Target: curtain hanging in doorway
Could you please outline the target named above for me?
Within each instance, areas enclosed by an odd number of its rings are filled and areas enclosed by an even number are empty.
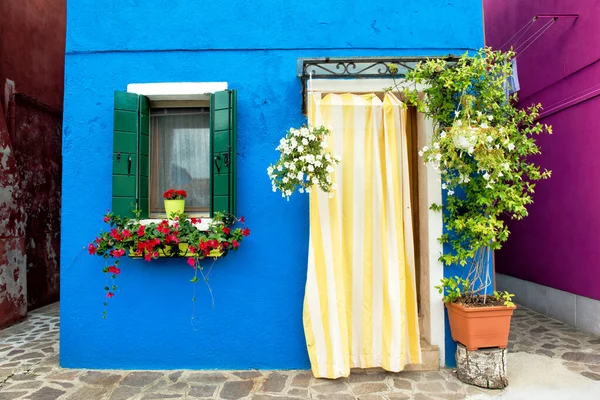
[[[390,371],[401,371],[406,364],[420,363],[421,357],[419,338],[412,225],[407,147],[406,109],[394,95],[386,94],[382,102],[376,95],[328,94],[322,100],[320,94],[313,94],[309,100],[309,123],[314,126],[326,125],[333,129],[329,139],[329,148],[342,159],[333,178],[338,188],[332,198],[318,189],[310,192],[310,238],[308,268],[303,317],[308,350],[314,377],[329,378],[348,376],[351,368],[381,367]]]

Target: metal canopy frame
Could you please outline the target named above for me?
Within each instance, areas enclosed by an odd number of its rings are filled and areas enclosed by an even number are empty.
[[[452,55],[446,56],[424,56],[374,57],[334,58],[299,58],[297,64],[297,76],[301,79],[302,89],[302,113],[305,114],[306,110],[306,102],[307,82],[311,76],[317,79],[355,79],[384,78],[388,77],[401,78],[405,76],[407,72],[415,68],[418,63],[430,59],[443,59],[451,63],[455,63],[459,57]],[[395,68],[391,68],[392,64]]]

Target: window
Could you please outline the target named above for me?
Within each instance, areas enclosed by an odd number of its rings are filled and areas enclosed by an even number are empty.
[[[119,216],[134,217],[134,208],[139,209],[141,218],[164,217],[163,192],[170,187],[187,190],[186,213],[194,215],[213,215],[218,212],[235,214],[236,164],[236,92],[232,90],[217,91],[209,95],[196,95],[189,92],[190,84],[172,84],[182,85],[189,90],[179,97],[177,94],[164,95],[165,84],[147,84],[160,86],[162,91],[158,97],[130,92],[115,92],[114,102],[112,211]]]
[[[151,158],[152,162],[150,168],[150,217],[164,215],[164,206],[162,194],[170,188],[183,189],[189,194],[186,200],[186,212],[191,215],[208,215],[210,207],[210,116],[209,103],[199,104],[193,104],[197,107],[187,107],[191,104],[185,102],[165,104],[161,102],[150,102],[150,136]],[[175,107],[185,105],[186,107]]]

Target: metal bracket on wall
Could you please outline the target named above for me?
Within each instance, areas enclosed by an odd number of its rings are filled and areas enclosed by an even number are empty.
[[[429,59],[444,59],[452,63],[456,62],[458,57],[451,55],[439,57],[369,57],[341,58],[324,58],[298,59],[297,66],[297,76],[301,79],[302,87],[302,113],[306,114],[307,90],[307,84],[308,80],[311,76],[316,79],[340,79],[384,78],[388,77],[401,78],[405,75],[407,71],[414,69],[419,62]],[[395,68],[391,68],[392,64]]]

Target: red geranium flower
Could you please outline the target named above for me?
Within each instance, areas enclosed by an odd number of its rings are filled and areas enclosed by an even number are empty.
[[[140,237],[144,236],[145,232],[145,226],[141,225],[140,226],[137,231],[138,236]]]
[[[110,235],[117,241],[121,241],[123,238],[121,234],[119,233],[117,229],[113,228],[112,228],[110,232]]]
[[[199,218],[191,218],[190,220],[192,224],[199,224],[201,223],[201,219]]]
[[[122,233],[124,238],[128,238],[131,237],[131,233],[130,231],[125,229]]]
[[[104,216],[103,220],[106,224],[107,223],[110,221],[110,217],[108,216]]]
[[[97,247],[93,244],[89,244],[88,247],[88,251],[90,255],[94,255],[96,253]]]
[[[168,234],[170,233],[170,229],[168,225],[166,226],[161,224],[157,227],[157,231],[164,234]]]
[[[245,223],[245,219],[244,216],[241,216],[239,220],[240,221],[238,222]]]
[[[153,256],[149,253],[148,253],[144,255],[144,259],[149,262],[151,261],[152,257]]]
[[[118,258],[124,255],[125,253],[125,251],[121,249],[116,249],[118,250],[111,250],[110,255],[116,258]]]
[[[120,274],[120,269],[113,265],[108,268],[108,272],[116,275]]]
[[[234,249],[237,249],[239,246],[239,244],[236,240],[232,240],[232,243],[231,243]]]
[[[108,292],[106,295],[107,298],[110,298],[114,297],[114,293],[112,292]]]
[[[244,228],[242,231],[242,235],[247,237],[248,236],[250,235],[250,230],[248,228]]]
[[[165,192],[164,192],[163,196],[165,199],[172,200],[184,199],[188,196],[185,190],[180,190],[170,189]]]
[[[195,267],[195,263],[196,263],[195,259],[193,257],[189,257],[187,261],[187,262],[190,266]]]
[[[175,236],[171,234],[170,234],[166,236],[165,241],[167,244],[172,243],[178,243],[179,241],[179,239]]]
[[[223,229],[223,233],[227,235],[229,235],[231,231],[232,230],[228,227],[224,227]]]

